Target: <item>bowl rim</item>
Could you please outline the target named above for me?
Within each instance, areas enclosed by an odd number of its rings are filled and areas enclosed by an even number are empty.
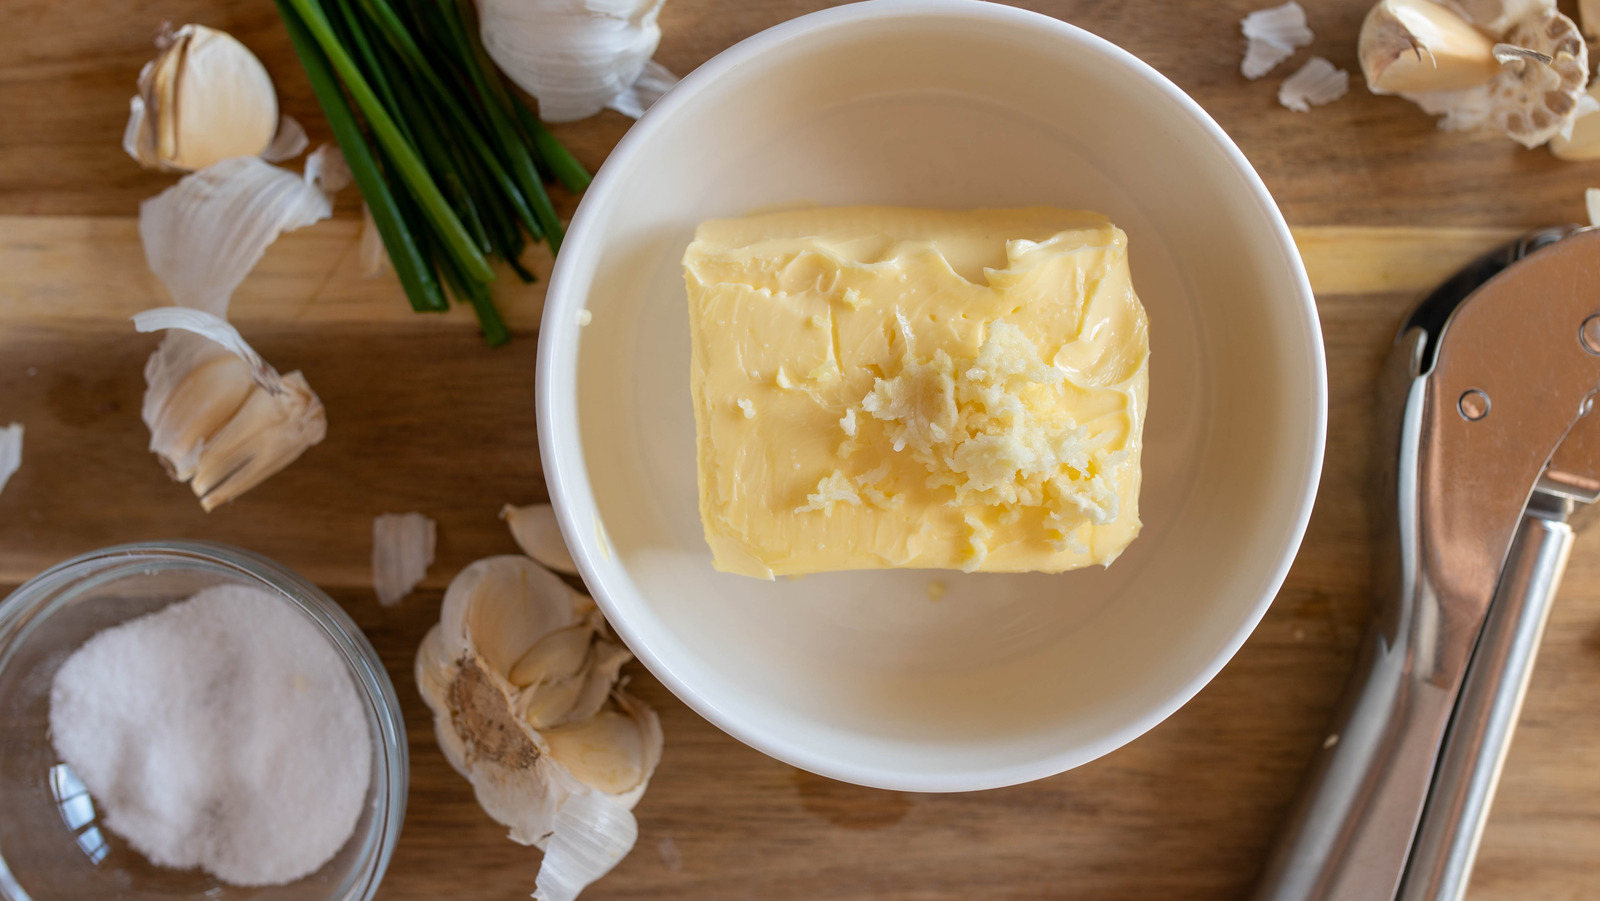
[[[381,828],[371,830],[376,839],[352,873],[346,892],[332,901],[370,901],[375,896],[393,855],[405,817],[409,784],[409,751],[402,707],[382,660],[362,631],[340,605],[317,586],[278,562],[257,553],[219,542],[178,540],[128,543],[85,552],[54,565],[27,580],[0,601],[0,670],[5,666],[19,640],[24,640],[33,626],[56,612],[65,599],[58,589],[108,566],[116,573],[118,564],[129,568],[167,563],[220,572],[263,586],[310,615],[343,659],[358,685],[363,702],[374,712],[378,726],[377,750],[380,772],[373,773]],[[27,899],[31,896],[17,883],[4,859],[0,856],[0,897]]]
[[[676,697],[724,732],[770,757],[820,775],[876,788],[917,792],[969,791],[1003,787],[1059,774],[1105,755],[1149,731],[1187,703],[1219,673],[1250,636],[1281,589],[1306,532],[1320,478],[1325,450],[1328,396],[1325,351],[1312,289],[1289,227],[1258,173],[1232,139],[1195,100],[1147,63],[1108,40],[1052,16],[980,0],[865,0],[804,15],[771,27],[733,45],[688,74],[627,131],[600,168],[573,217],[566,242],[571,252],[558,255],[548,286],[535,366],[536,425],[548,492],[563,535],[580,572],[615,631],[646,666]],[[1120,729],[1097,740],[1015,765],[912,774],[815,753],[772,737],[761,726],[730,716],[683,680],[658,653],[650,636],[641,632],[612,599],[606,569],[613,564],[596,527],[580,527],[580,522],[601,522],[583,451],[577,404],[579,317],[588,295],[568,285],[582,281],[580,254],[599,208],[610,204],[622,173],[670,118],[710,84],[770,49],[794,39],[864,21],[928,15],[975,19],[1049,33],[1066,45],[1103,57],[1161,92],[1204,131],[1248,189],[1254,204],[1276,238],[1275,247],[1294,285],[1305,373],[1314,399],[1308,428],[1299,436],[1306,450],[1292,527],[1282,536],[1274,569],[1262,585],[1259,597],[1217,655],[1179,690]]]

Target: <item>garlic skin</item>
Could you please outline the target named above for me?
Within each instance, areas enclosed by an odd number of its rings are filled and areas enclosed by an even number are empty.
[[[187,481],[207,512],[240,496],[280,470],[326,436],[326,420],[322,404],[299,371],[282,376],[256,354],[233,327],[219,317],[203,311],[178,307],[165,307],[142,312],[132,317],[138,332],[173,330],[145,365],[147,387],[141,415],[151,434],[150,447],[176,481]]]
[[[381,514],[374,518],[372,565],[374,590],[382,606],[388,607],[396,605],[420,583],[434,560],[437,530],[435,521],[419,512],[401,514]]]
[[[19,423],[13,423],[0,428],[0,491],[3,491],[8,479],[21,467],[24,431],[23,425]]]
[[[1314,105],[1323,105],[1338,99],[1348,92],[1348,73],[1344,70],[1336,68],[1331,62],[1321,56],[1313,56],[1298,70],[1283,82],[1278,93],[1279,102],[1288,109],[1299,112],[1306,112]]]
[[[545,503],[519,507],[507,503],[502,509],[499,517],[506,521],[519,548],[527,555],[549,569],[568,575],[578,575],[578,570],[562,535],[552,505]]]
[[[609,107],[636,118],[678,79],[651,59],[662,35],[656,18],[664,0],[479,0],[481,40],[492,59],[511,80],[538,100],[540,118],[553,123],[583,119]]]
[[[434,714],[435,735],[448,762],[472,783],[481,808],[509,830],[510,839],[545,850],[533,897],[542,901],[572,901],[585,886],[607,873],[632,849],[638,830],[631,811],[642,796],[660,758],[664,738],[655,713],[623,691],[618,670],[632,655],[614,640],[594,604],[537,563],[522,556],[498,556],[474,562],[453,580],[443,602],[439,624],[431,629],[418,650],[414,672],[421,695]]]
[[[1364,72],[1374,93],[1398,93],[1432,115],[1443,116],[1438,126],[1444,130],[1494,129],[1531,148],[1571,132],[1578,117],[1592,108],[1583,99],[1588,76],[1588,51],[1575,22],[1555,10],[1553,0],[1459,0],[1447,4],[1423,0],[1381,0],[1364,21],[1360,47]],[[1482,55],[1486,39],[1495,68],[1491,71]]]
[[[276,158],[286,159],[304,150],[306,137],[296,122],[286,120],[281,142],[273,143],[281,128],[275,89],[264,67],[251,51],[226,32],[191,24],[174,31],[164,30],[156,40],[161,53],[143,68],[138,79],[139,94],[130,101],[130,117],[122,140],[125,151],[146,168],[180,172],[196,171],[233,156],[262,156],[272,149]]]
[[[1280,6],[1255,11],[1245,16],[1241,23],[1241,32],[1247,40],[1245,56],[1241,64],[1241,73],[1248,79],[1257,79],[1291,56],[1298,47],[1309,45],[1314,37],[1308,26],[1304,10],[1295,0],[1290,0]]]
[[[280,233],[303,227],[332,216],[331,194],[349,180],[348,169],[336,148],[325,145],[308,157],[303,177],[251,156],[229,158],[187,176],[160,194],[141,203],[139,229],[149,268],[163,281],[176,304],[224,316],[232,294]]]

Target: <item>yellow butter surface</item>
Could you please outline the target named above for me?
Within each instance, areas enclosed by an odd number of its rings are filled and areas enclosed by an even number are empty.
[[[1114,560],[1138,534],[1141,440],[1148,387],[1148,320],[1130,281],[1125,234],[1098,214],[1047,208],[958,211],[858,207],[809,209],[703,223],[683,257],[692,337],[691,385],[697,428],[699,502],[704,531],[717,569],[756,577],[886,567],[1055,572]]]

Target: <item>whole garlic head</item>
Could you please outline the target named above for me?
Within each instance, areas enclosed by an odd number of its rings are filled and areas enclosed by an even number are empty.
[[[1462,0],[1448,4],[1424,0],[1380,0],[1364,22],[1360,40],[1361,63],[1370,88],[1376,93],[1398,93],[1431,114],[1443,116],[1439,128],[1450,130],[1492,128],[1531,148],[1571,132],[1576,118],[1592,108],[1582,100],[1587,79],[1587,48],[1576,25],[1548,0]]]
[[[460,573],[447,589],[439,623],[429,632],[418,651],[414,672],[421,695],[434,714],[435,736],[449,763],[472,783],[478,803],[494,820],[508,827],[511,840],[545,850],[534,897],[543,901],[571,901],[581,889],[610,870],[631,850],[638,832],[631,810],[642,796],[660,758],[664,739],[655,713],[623,691],[618,672],[632,655],[614,640],[593,602],[533,560],[515,555],[478,560]]]
[[[226,32],[192,24],[158,36],[159,56],[144,67],[139,76],[139,95],[132,99],[130,117],[124,136],[124,149],[145,168],[185,172],[203,169],[223,159],[239,156],[259,156],[268,151],[280,127],[276,91],[263,65],[250,50]]]

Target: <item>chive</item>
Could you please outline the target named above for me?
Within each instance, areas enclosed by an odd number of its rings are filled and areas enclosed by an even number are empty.
[[[380,146],[384,147],[400,177],[418,201],[451,256],[462,266],[464,274],[485,282],[493,280],[494,273],[449,205],[417,155],[333,33],[331,26],[317,0],[284,0],[302,18],[301,23],[321,48],[370,126]]]
[[[463,274],[450,257],[446,256],[440,258],[445,279],[459,299],[464,298],[473,308],[486,342],[491,347],[503,346],[509,339],[510,335],[489,294],[486,285]]]
[[[433,311],[449,309],[442,289],[412,232],[405,225],[393,194],[384,179],[344,96],[335,81],[326,59],[287,0],[276,0],[293,45],[307,73],[314,92],[329,121],[330,127],[372,215],[398,277],[413,308],[418,311]]]
[[[585,190],[593,179],[585,167],[563,146],[518,98],[513,97],[511,102],[524,134],[534,147],[536,152],[549,168],[554,177],[569,191],[576,194]]]
[[[507,110],[497,99],[496,87],[502,99],[505,94],[503,86],[496,80],[492,82],[485,74],[484,64],[492,65],[484,51],[474,43],[467,34],[459,3],[454,0],[438,0],[444,9],[447,28],[462,53],[462,63],[472,81],[500,144],[501,151],[508,155],[511,171],[533,208],[553,252],[558,252],[563,233],[561,224],[534,164],[527,145],[521,140]],[[385,0],[362,0],[366,2],[382,4]]]

